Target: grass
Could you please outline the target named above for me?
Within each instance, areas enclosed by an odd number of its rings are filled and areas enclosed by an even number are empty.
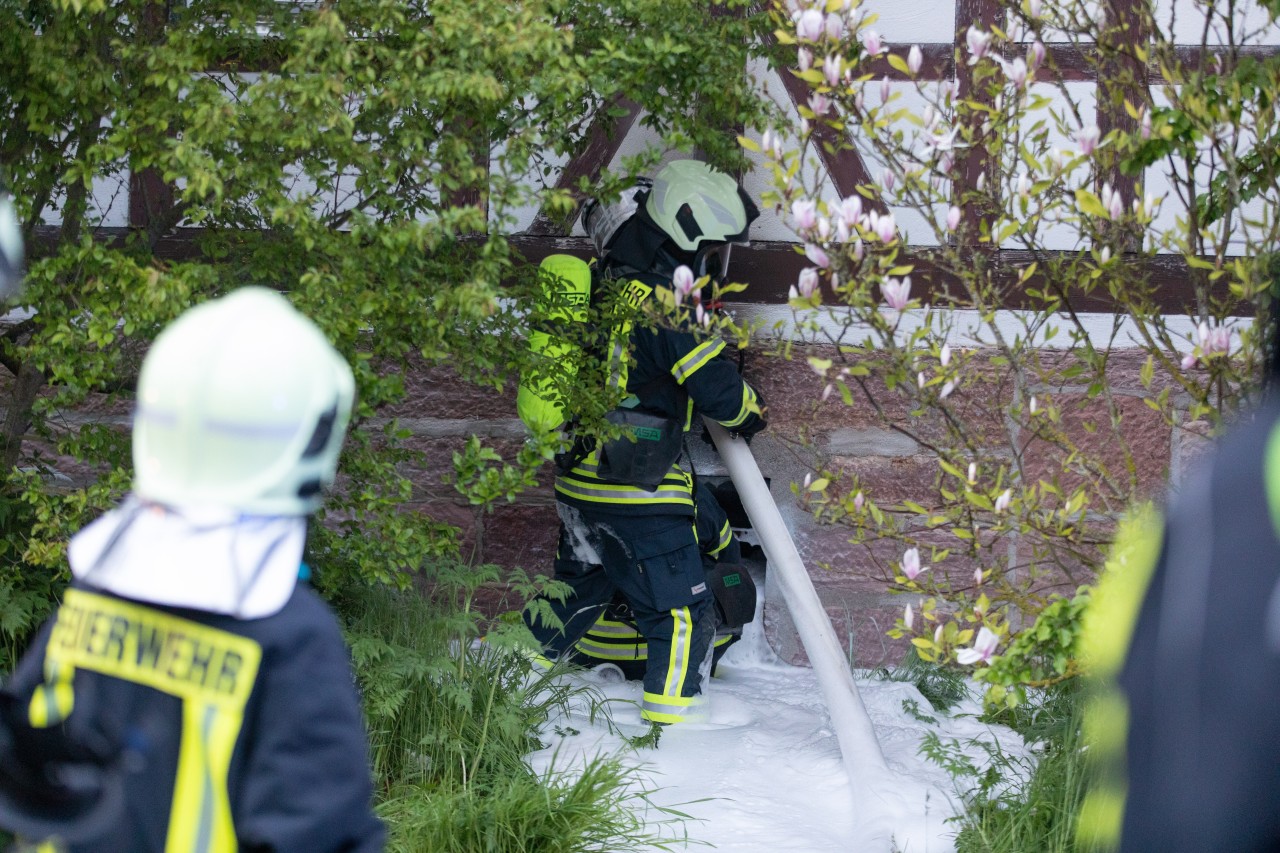
[[[475,643],[474,624],[460,619],[456,608],[438,606],[417,593],[399,593],[384,589],[359,589],[340,598],[369,725],[371,758],[378,792],[378,811],[388,825],[390,851],[439,851],[443,853],[615,853],[644,849],[666,849],[683,840],[682,813],[652,806],[621,756],[601,756],[570,768],[533,773],[524,757],[542,747],[539,729],[582,692],[534,666],[508,631]]]
[[[950,773],[961,791],[968,791],[964,811],[953,820],[957,827],[956,853],[1103,853],[1103,849],[1076,836],[1077,818],[1093,772],[1086,756],[1082,731],[1086,692],[1075,680],[1039,693],[1020,707],[986,715],[985,720],[1011,727],[1038,750],[1034,758],[1010,755],[991,742],[945,742],[932,732],[926,736],[920,752]],[[948,711],[970,694],[971,688],[964,671],[920,660],[912,651],[897,668],[877,672],[881,678],[915,684],[937,713]],[[924,722],[936,721],[918,708],[905,709]],[[986,751],[985,761],[975,762],[971,757],[974,746]]]

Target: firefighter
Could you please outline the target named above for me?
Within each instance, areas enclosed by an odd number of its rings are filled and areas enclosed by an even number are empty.
[[[619,591],[628,604],[648,648],[641,717],[656,724],[676,723],[688,719],[702,690],[703,667],[715,633],[714,607],[694,529],[694,478],[681,450],[685,434],[701,413],[746,439],[765,427],[761,397],[742,378],[736,365],[724,355],[725,342],[684,328],[634,326],[612,330],[609,356],[612,381],[628,394],[614,422],[656,437],[654,441],[582,442],[558,462],[555,489],[561,525],[554,576],[573,589],[568,601],[550,605],[564,628],[546,624],[526,610],[526,623],[552,660],[568,653]],[[587,204],[582,220],[598,251],[593,293],[615,291],[633,306],[641,306],[659,288],[670,288],[678,267],[687,267],[697,278],[725,282],[732,245],[743,242],[758,211],[734,179],[698,161],[678,159],[613,205]]]
[[[1209,462],[1182,486],[1150,544],[1155,560],[1117,683],[1128,705],[1127,782],[1120,848],[1125,853],[1227,850],[1240,853],[1280,850],[1280,717],[1273,712],[1280,685],[1280,404],[1273,402],[1223,440]]]
[[[699,480],[695,492],[695,531],[708,584],[713,594],[716,628],[712,650],[711,673],[714,677],[719,662],[728,649],[741,638],[744,625],[755,617],[756,589],[750,574],[742,565],[741,547],[731,528],[729,517],[705,482]],[[569,659],[576,664],[588,667],[615,667],[627,680],[642,680],[647,666],[647,645],[625,598],[616,591],[613,598],[591,627],[574,646]]]
[[[302,558],[308,516],[320,506],[322,489],[332,482],[354,398],[353,372],[316,327],[275,291],[250,286],[190,309],[158,337],[140,371],[133,436],[134,480],[131,496],[70,539],[69,556],[73,581],[55,615],[43,627],[0,694],[0,826],[49,850],[210,850],[377,851],[383,847],[384,829],[371,810],[372,783],[362,711],[337,619],[307,584]]]

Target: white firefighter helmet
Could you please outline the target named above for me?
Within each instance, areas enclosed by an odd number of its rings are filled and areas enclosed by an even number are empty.
[[[693,270],[698,277],[707,274],[721,280],[727,272],[729,247],[733,244],[745,244],[751,222],[758,216],[758,210],[733,178],[698,160],[676,160],[665,166],[655,177],[646,202],[646,213],[679,249],[694,254]]]
[[[353,372],[315,324],[296,310],[281,294],[263,287],[246,287],[190,309],[161,333],[145,359],[139,379],[133,442],[135,471],[134,490],[140,498],[168,505],[225,507],[256,515],[306,515],[319,507],[322,489],[332,483],[354,396]]]
[[[10,195],[0,187],[0,303],[18,293],[22,280],[23,272],[24,252],[20,225]]]

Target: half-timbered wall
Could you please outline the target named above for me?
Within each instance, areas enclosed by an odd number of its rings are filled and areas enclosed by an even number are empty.
[[[763,391],[770,407],[770,429],[755,441],[753,448],[833,620],[861,666],[874,666],[897,656],[884,635],[905,602],[885,592],[888,555],[851,547],[842,529],[817,526],[793,499],[790,484],[823,464],[855,472],[882,501],[908,496],[931,478],[937,465],[929,454],[908,438],[886,429],[868,413],[819,398],[822,386],[801,355],[788,362],[766,357],[761,343],[747,360],[747,377]],[[468,559],[550,572],[557,519],[549,479],[513,503],[485,513],[463,504],[444,480],[451,454],[473,433],[487,437],[501,448],[514,449],[524,437],[511,394],[495,394],[456,382],[445,367],[422,367],[410,377],[411,394],[407,403],[379,414],[400,419],[431,462],[425,470],[409,472],[416,484],[414,508],[459,526]],[[964,67],[956,68],[956,57],[963,54],[965,32],[971,23],[1008,25],[997,0],[921,0],[915,3],[868,0],[863,5],[880,16],[876,26],[894,53],[904,56],[913,43],[922,46],[925,79],[968,85]],[[752,230],[753,246],[734,252],[734,277],[751,285],[739,304],[729,306],[744,319],[760,319],[777,334],[788,334],[787,292],[805,263],[782,216],[767,209]],[[1113,361],[1115,387],[1126,402],[1131,440],[1152,493],[1161,491],[1167,472],[1178,472],[1199,448],[1186,431],[1171,429],[1142,403],[1137,359],[1121,353]],[[92,194],[104,228],[140,227],[172,200],[153,175],[121,173],[116,180],[98,183]],[[629,111],[611,134],[598,131],[580,158],[562,164],[557,178],[562,185],[618,164],[623,156],[657,141],[641,126],[636,105],[622,103]],[[588,255],[589,245],[578,225],[568,229],[532,209],[521,211],[512,242],[533,261],[554,251]],[[1096,73],[1083,48],[1049,44],[1053,67],[1088,106],[1102,131],[1131,122],[1121,109],[1095,109]],[[822,152],[820,166],[831,196],[849,196],[856,186],[874,183],[880,167],[866,151]],[[804,658],[775,589],[768,585],[766,621],[774,648],[788,660]],[[1197,61],[1201,16],[1189,0],[1158,0],[1159,20],[1168,20],[1174,2],[1181,8],[1176,36],[1187,44],[1186,61]],[[1154,267],[1167,313],[1186,314],[1182,265],[1171,259]],[[790,74],[774,75],[759,67],[748,69],[774,99],[785,105],[808,94]],[[924,224],[907,211],[894,211],[906,237],[926,244]],[[914,86],[882,59],[876,72],[910,100]],[[708,476],[723,474],[713,453],[701,447],[696,454],[699,471]],[[1134,0],[1106,0],[1112,18],[1132,14]],[[1131,202],[1137,181],[1116,174],[1111,181]],[[765,174],[759,171],[741,177],[756,196],[765,189]],[[1073,236],[1047,235],[1050,249],[1076,249]],[[1160,195],[1162,177],[1154,171],[1142,178],[1146,191]],[[516,604],[495,588],[488,603],[494,610]],[[1099,324],[1110,324],[1102,300],[1086,306],[1099,312]],[[1005,248],[1003,261],[1011,268],[1020,261],[1018,252]],[[974,163],[959,180],[973,180],[981,165]],[[181,230],[169,241],[177,253],[183,244]],[[83,414],[124,419],[123,411]],[[746,127],[743,132],[758,137],[763,129]],[[1176,206],[1169,205],[1163,216],[1177,216]],[[1249,49],[1265,52],[1275,49],[1264,45]],[[1089,441],[1082,422],[1081,441]]]

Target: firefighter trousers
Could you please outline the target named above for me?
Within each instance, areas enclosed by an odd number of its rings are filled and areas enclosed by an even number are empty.
[[[526,622],[551,659],[569,653],[610,603],[617,589],[629,603],[648,650],[641,717],[660,724],[686,721],[701,691],[703,672],[715,631],[714,609],[691,517],[670,515],[632,516],[593,512],[559,503],[561,525],[554,577],[573,589],[565,602],[548,602],[564,626],[563,630],[533,620],[526,609]]]

